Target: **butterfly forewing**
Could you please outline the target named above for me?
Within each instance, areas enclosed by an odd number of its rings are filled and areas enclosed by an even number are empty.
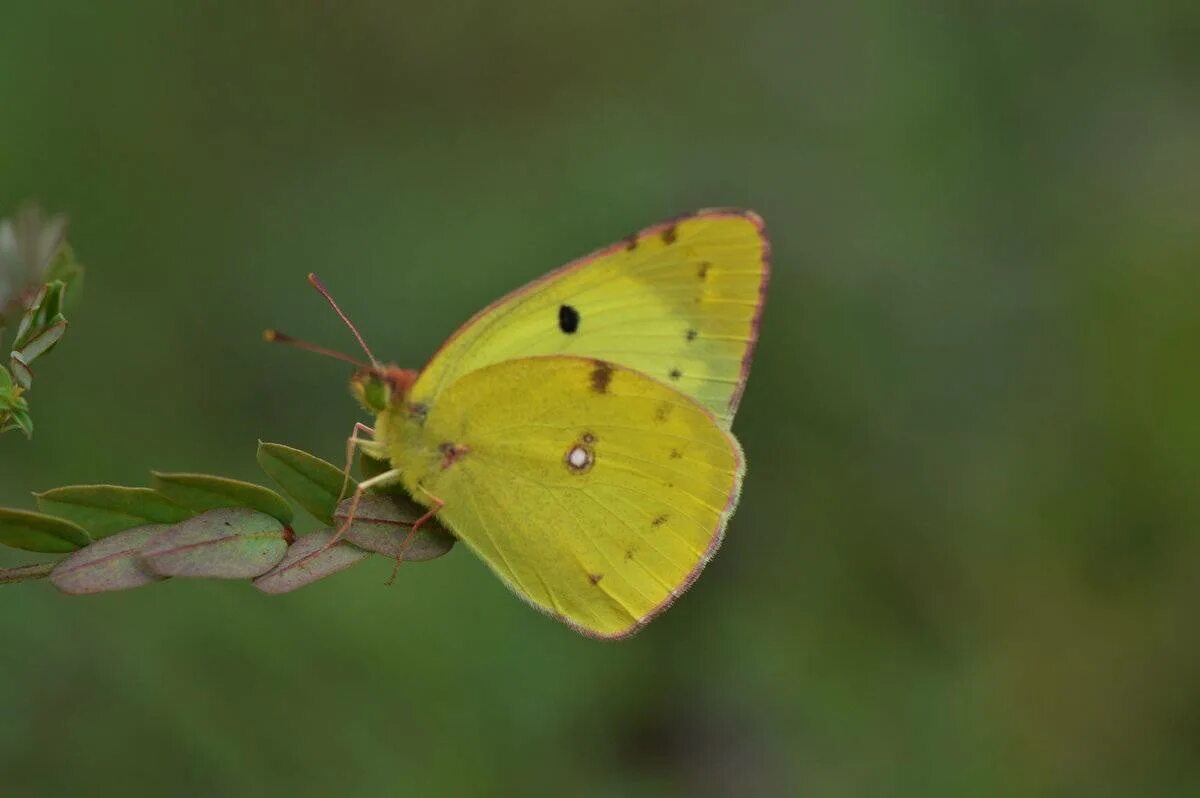
[[[568,265],[504,297],[475,316],[448,340],[424,369],[411,394],[412,402],[429,404],[460,377],[497,362],[536,355],[568,354],[605,360],[638,370],[694,399],[711,412],[722,426],[729,427],[741,396],[754,347],[768,273],[768,246],[759,217],[747,211],[713,209],[658,225]]]

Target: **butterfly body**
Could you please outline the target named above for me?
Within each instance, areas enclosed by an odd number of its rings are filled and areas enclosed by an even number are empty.
[[[729,430],[744,385],[756,338],[767,278],[767,246],[760,219],[747,211],[705,211],[653,227],[531,283],[482,310],[447,341],[419,374],[391,367],[365,370],[352,383],[361,401],[377,413],[373,441],[361,443],[370,455],[390,461],[392,477],[489,565],[523,600],[590,636],[619,639],[637,631],[686,590],[715,551],[739,497],[744,469],[742,449]]]

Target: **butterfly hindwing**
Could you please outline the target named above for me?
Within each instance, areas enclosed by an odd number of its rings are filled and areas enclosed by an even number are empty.
[[[571,356],[544,356],[501,361],[470,371],[441,392],[419,425],[413,425],[389,449],[409,491],[419,497],[437,497],[444,502],[437,516],[519,595],[540,609],[595,637],[622,637],[637,630],[687,588],[716,549],[740,491],[743,463],[738,443],[704,406],[649,376],[611,362]]]
[[[493,363],[527,356],[563,354],[594,358],[627,366],[665,383],[702,404],[727,429],[739,402],[754,348],[768,274],[768,246],[760,219],[750,211],[708,210],[652,227],[562,268],[498,300],[462,326],[433,357],[412,389],[411,401],[428,404],[461,377]]]

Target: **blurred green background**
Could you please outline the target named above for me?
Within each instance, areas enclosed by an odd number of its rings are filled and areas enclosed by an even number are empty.
[[[256,480],[255,439],[284,441],[336,459],[356,413],[340,364],[259,343],[266,325],[348,350],[353,342],[303,278],[320,272],[380,354],[415,367],[474,310],[529,278],[652,222],[699,206],[739,205],[760,211],[773,238],[775,269],[758,357],[736,427],[751,463],[745,494],[721,554],[681,603],[628,643],[586,641],[526,608],[465,551],[405,569],[390,589],[382,559],[286,597],[266,598],[245,584],[175,583],[90,599],[68,598],[39,582],[0,589],[0,790],[6,795],[561,795],[1062,796],[1195,795],[1200,789],[1200,501],[1200,384],[1195,355],[1200,328],[1200,8],[1194,3],[939,3],[661,2],[105,4],[9,0],[0,14],[0,215],[30,198],[71,217],[70,238],[90,274],[65,343],[40,365],[32,402],[37,439],[0,438],[0,504],[33,507],[28,491],[94,481],[142,484],[149,468],[203,471]],[[4,551],[0,566],[32,559]]]

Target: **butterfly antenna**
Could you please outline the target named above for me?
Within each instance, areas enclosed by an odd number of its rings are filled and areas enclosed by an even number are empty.
[[[355,326],[340,308],[328,290],[314,273],[310,273],[307,280],[326,300],[335,312],[352,332],[360,346],[366,354],[374,367],[378,368],[380,364],[371,351]]]
[[[264,341],[285,344],[303,350],[315,353],[349,363],[365,370],[371,368],[371,366],[343,353],[293,337],[274,329],[266,329],[263,334]]]

